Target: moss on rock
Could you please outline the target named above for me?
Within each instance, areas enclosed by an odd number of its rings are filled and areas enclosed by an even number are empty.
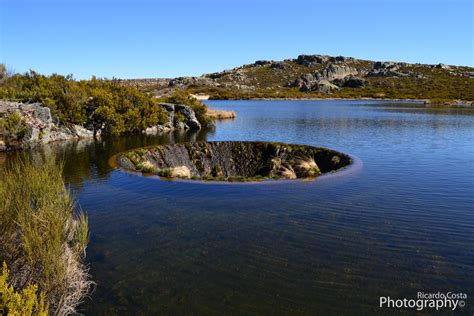
[[[286,179],[313,178],[325,173],[332,172],[345,167],[351,163],[350,156],[328,149],[302,145],[262,142],[237,142],[225,141],[223,142],[207,142],[185,143],[170,145],[161,145],[133,150],[117,156],[117,163],[124,168],[130,170],[157,174],[163,177],[213,181],[229,181],[233,182],[254,181],[261,181],[267,179]]]

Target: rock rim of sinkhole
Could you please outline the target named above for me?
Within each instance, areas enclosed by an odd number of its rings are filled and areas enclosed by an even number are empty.
[[[352,163],[352,159],[346,154],[326,148],[303,145],[269,142],[219,141],[205,142],[182,143],[163,145],[158,145],[130,150],[116,156],[115,161],[123,169],[161,177],[197,180],[242,182],[251,181],[289,179],[310,179],[345,168]]]

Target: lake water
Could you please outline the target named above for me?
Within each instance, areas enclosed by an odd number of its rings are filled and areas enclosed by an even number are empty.
[[[219,122],[214,131],[203,131],[196,135],[178,134],[159,137],[130,137],[57,146],[38,151],[34,155],[56,154],[66,160],[66,179],[71,185],[81,206],[89,215],[91,238],[87,257],[97,289],[82,308],[87,315],[121,315],[192,314],[196,315],[315,314],[368,314],[410,311],[379,309],[379,297],[416,298],[417,292],[464,292],[469,296],[465,307],[455,312],[471,315],[474,309],[474,148],[474,109],[434,109],[361,101],[206,101],[211,107],[236,111],[237,119]],[[164,181],[114,170],[106,163],[109,158],[120,151],[147,145],[191,140],[252,140],[285,142],[327,147],[352,155],[359,161],[357,166],[339,176],[331,176],[312,181],[277,182],[250,184],[225,184]]]

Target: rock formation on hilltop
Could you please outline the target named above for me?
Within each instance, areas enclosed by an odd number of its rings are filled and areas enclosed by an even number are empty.
[[[171,94],[176,89],[189,91],[190,93],[208,95],[212,98],[218,99],[235,98],[271,98],[340,97],[359,98],[363,97],[378,98],[438,99],[474,101],[474,68],[464,66],[416,64],[400,62],[372,61],[340,56],[312,55],[301,55],[294,59],[287,59],[282,61],[260,60],[255,63],[197,77],[183,77],[161,81],[159,85],[143,82],[142,88],[159,96]],[[136,84],[137,80],[126,82]]]

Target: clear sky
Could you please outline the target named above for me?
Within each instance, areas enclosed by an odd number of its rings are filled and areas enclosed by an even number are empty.
[[[77,78],[89,78],[92,74],[101,77],[135,78],[168,77],[195,75],[227,69],[262,59],[280,60],[295,57],[300,54],[320,54],[352,56],[364,59],[464,65],[473,66],[473,0],[360,0],[356,1],[242,0],[171,0],[167,1],[97,0],[0,0],[0,61],[18,73],[32,69],[41,73],[73,74]]]

